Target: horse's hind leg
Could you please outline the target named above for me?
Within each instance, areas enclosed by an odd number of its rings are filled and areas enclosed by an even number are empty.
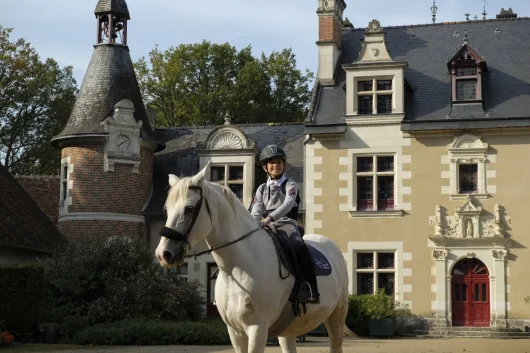
[[[233,346],[236,353],[248,353],[248,337],[244,334],[239,333],[235,331],[229,326],[228,327],[228,332]]]
[[[343,353],[342,346],[343,342],[344,330],[345,319],[347,315],[348,305],[342,305],[339,303],[331,315],[324,322],[328,332],[330,345],[330,353]]]
[[[282,353],[296,353],[296,336],[294,337],[279,337],[279,343],[281,347],[282,351]]]

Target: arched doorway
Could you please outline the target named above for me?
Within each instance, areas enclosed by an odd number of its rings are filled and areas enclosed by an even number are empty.
[[[489,273],[487,267],[478,259],[472,258],[470,259],[464,259],[458,262],[454,267],[452,271],[452,326],[471,326],[490,327],[490,298]]]

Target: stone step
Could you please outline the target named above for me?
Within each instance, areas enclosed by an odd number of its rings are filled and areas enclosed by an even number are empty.
[[[491,329],[489,330],[449,330],[445,328],[437,328],[439,329],[425,330],[415,330],[414,333],[417,337],[422,337],[426,336],[433,337],[462,337],[491,338],[530,338],[530,332],[514,331],[503,331]]]
[[[461,326],[453,327],[436,327],[436,326],[430,328],[431,332],[433,330],[441,330],[455,332],[477,331],[494,332],[523,332],[521,329],[517,328],[495,327],[465,327]]]
[[[493,336],[452,336],[436,335],[432,335],[428,334],[430,335],[416,335],[413,337],[420,339],[430,339],[451,338],[457,339],[462,338],[472,338],[483,339],[487,338],[496,339],[530,339],[530,336],[513,336],[509,335]]]

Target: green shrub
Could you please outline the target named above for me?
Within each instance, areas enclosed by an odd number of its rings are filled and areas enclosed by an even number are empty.
[[[180,322],[139,319],[130,319],[112,323],[95,325],[87,328],[77,333],[73,339],[73,343],[80,344],[105,345],[185,345],[221,345],[230,344],[228,332],[225,324],[221,321],[193,322],[186,321]]]
[[[360,336],[368,336],[370,320],[376,320],[384,318],[388,318],[393,319],[395,325],[397,317],[411,316],[410,310],[405,306],[397,302],[395,302],[393,297],[385,294],[383,290],[374,295],[353,295],[349,297],[349,303],[348,314],[346,320],[346,326]]]
[[[202,316],[203,300],[199,292],[200,286],[197,282],[184,282],[172,275],[158,264],[154,262],[153,253],[144,242],[126,237],[117,237],[109,239],[95,239],[89,244],[71,243],[64,252],[44,263],[46,283],[45,307],[40,322],[60,323],[67,337],[88,326],[106,322],[111,322],[140,317],[153,319],[174,320],[199,320]]]
[[[16,336],[18,340],[22,340],[33,332],[38,316],[43,296],[44,280],[43,270],[42,266],[34,265],[25,265],[21,266],[0,266],[0,319],[4,321],[5,328]]]

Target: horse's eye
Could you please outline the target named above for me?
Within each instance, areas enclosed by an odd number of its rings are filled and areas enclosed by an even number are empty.
[[[191,206],[187,206],[186,205],[185,210],[186,215],[187,213],[191,213],[192,212],[194,208]]]

